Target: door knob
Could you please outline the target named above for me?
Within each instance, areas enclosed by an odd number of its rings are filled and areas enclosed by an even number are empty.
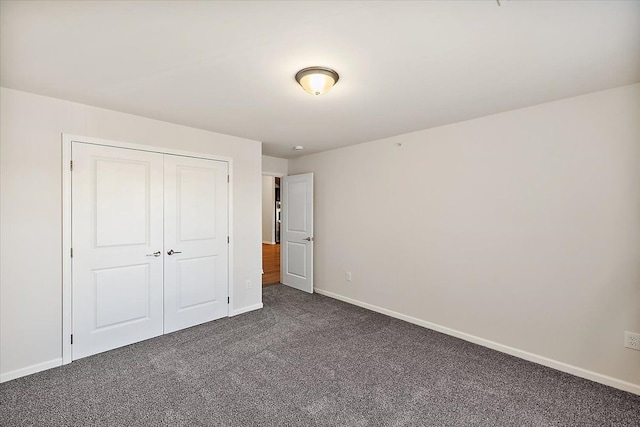
[[[308,237],[302,240],[308,241],[311,242],[315,239],[312,237]]]
[[[175,251],[172,249],[171,249],[167,252],[168,255],[179,254],[183,252],[180,251]]]
[[[157,251],[151,254],[147,254],[146,256],[151,257],[149,256],[158,257],[161,255],[161,251]]]

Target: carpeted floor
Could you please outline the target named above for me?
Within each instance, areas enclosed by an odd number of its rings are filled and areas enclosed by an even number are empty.
[[[640,397],[572,376],[319,295],[310,295],[279,285],[263,289],[265,309],[232,318],[223,319],[88,358],[0,385],[0,425],[5,426],[257,426],[468,426],[640,426]]]

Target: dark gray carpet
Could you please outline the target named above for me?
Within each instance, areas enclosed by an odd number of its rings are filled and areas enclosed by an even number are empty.
[[[4,426],[198,426],[318,426],[640,426],[640,397],[565,374],[391,318],[318,295],[310,295],[280,285],[264,289],[264,309],[228,319],[224,319],[84,359],[59,368],[0,384],[0,424]]]

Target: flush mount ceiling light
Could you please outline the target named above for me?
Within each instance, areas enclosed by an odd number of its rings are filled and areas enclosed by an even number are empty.
[[[324,67],[319,67],[311,67],[305,68],[297,72],[295,78],[297,82],[301,85],[306,92],[313,95],[321,95],[327,93],[337,82],[340,76],[334,70]]]
[[[305,148],[302,146],[295,146],[292,148],[296,151],[301,151]]]

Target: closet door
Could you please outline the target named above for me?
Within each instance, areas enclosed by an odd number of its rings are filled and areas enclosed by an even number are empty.
[[[72,148],[73,169],[72,188],[72,263],[73,335],[72,358],[76,359],[160,335],[163,331],[163,155],[154,153],[73,142]]]
[[[164,156],[164,174],[165,196],[164,203],[165,271],[164,332],[166,333],[227,316],[228,312],[228,162],[169,155]]]

